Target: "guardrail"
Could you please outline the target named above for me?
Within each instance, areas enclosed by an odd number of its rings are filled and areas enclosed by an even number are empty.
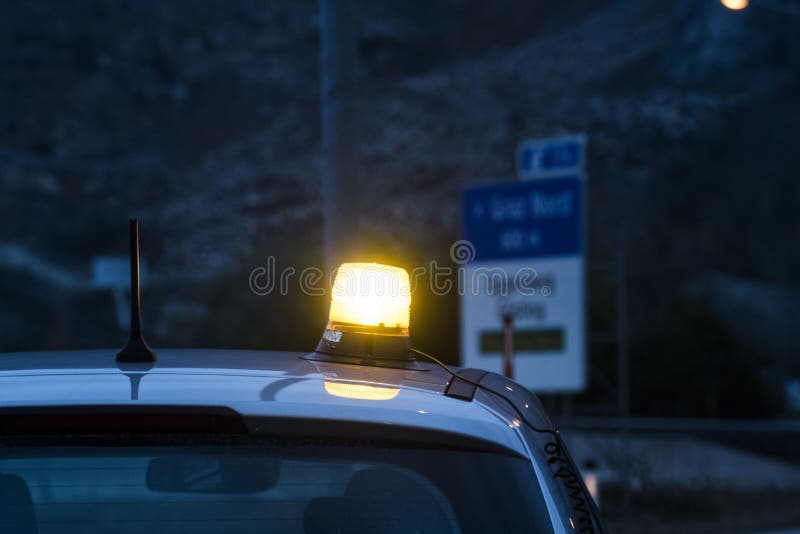
[[[674,434],[687,435],[759,453],[780,457],[787,460],[800,463],[800,420],[789,419],[769,420],[661,418],[653,418],[583,417],[555,417],[556,424],[568,436],[571,431],[598,432],[664,434]]]

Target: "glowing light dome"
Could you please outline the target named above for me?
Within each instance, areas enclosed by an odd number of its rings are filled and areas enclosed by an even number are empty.
[[[352,325],[398,329],[400,335],[408,335],[411,297],[409,275],[403,268],[371,263],[344,263],[338,269],[333,286],[328,329],[335,330]]]

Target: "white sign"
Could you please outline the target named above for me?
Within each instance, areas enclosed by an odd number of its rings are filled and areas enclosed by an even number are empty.
[[[92,286],[97,289],[111,290],[113,296],[118,324],[121,330],[125,330],[130,323],[130,301],[125,297],[131,287],[130,257],[122,256],[96,256],[92,262]],[[140,276],[141,286],[144,286],[147,279],[147,264],[143,259],[140,263]]]
[[[501,263],[474,262],[465,266],[465,280],[478,286],[469,290],[461,301],[462,365],[502,373],[503,316],[507,314],[513,317],[514,341],[514,379],[530,389],[541,392],[577,392],[585,388],[584,291],[583,258],[567,258],[505,261]],[[537,274],[531,283],[521,280],[531,268]],[[510,281],[504,295],[500,272]]]
[[[130,289],[131,280],[130,276],[130,258],[126,256],[95,256],[92,262],[92,285],[98,289]],[[144,286],[147,280],[147,263],[143,260],[140,261],[140,275],[141,285]]]

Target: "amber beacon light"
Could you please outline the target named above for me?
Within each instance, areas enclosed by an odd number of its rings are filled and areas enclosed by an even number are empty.
[[[315,359],[328,360],[350,360],[354,363],[392,366],[392,362],[401,365],[414,359],[409,352],[410,284],[408,273],[403,268],[373,263],[344,263],[337,270],[331,293],[331,301],[328,322],[316,350]]]

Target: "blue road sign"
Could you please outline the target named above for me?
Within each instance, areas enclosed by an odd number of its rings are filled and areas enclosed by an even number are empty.
[[[517,154],[518,161],[517,165],[518,173],[521,178],[530,179],[558,175],[562,175],[581,172],[584,164],[584,151],[586,140],[585,135],[572,135],[560,137],[525,141],[520,144]]]
[[[579,255],[583,253],[583,209],[582,180],[578,175],[539,181],[525,181],[478,187],[465,190],[463,197],[463,236],[474,245],[476,261],[516,258]]]

